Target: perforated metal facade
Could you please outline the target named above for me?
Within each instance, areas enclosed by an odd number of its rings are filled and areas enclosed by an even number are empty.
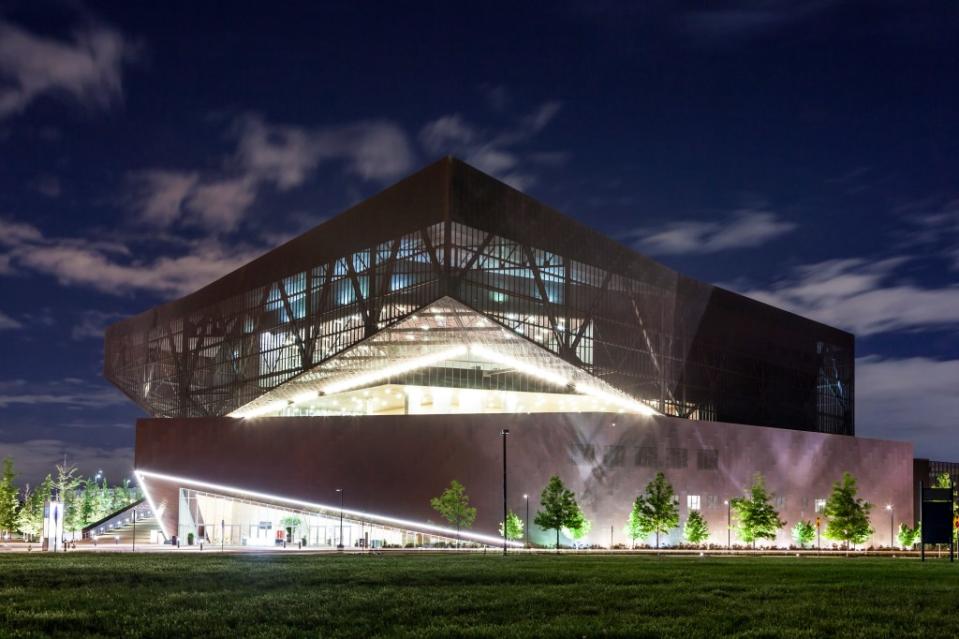
[[[105,375],[153,416],[188,417],[226,415],[444,297],[451,297],[573,365],[669,415],[853,435],[853,336],[675,273],[456,160],[444,159],[194,294],[112,326],[107,332]]]

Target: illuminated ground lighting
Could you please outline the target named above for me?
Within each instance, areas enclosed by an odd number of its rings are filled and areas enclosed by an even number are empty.
[[[427,367],[467,354],[473,355],[492,363],[506,366],[534,378],[561,388],[571,387],[578,393],[616,406],[626,411],[651,416],[661,414],[648,405],[623,394],[608,391],[590,384],[576,384],[565,376],[528,363],[518,358],[504,354],[479,344],[461,344],[431,354],[409,359],[324,386],[318,390],[300,393],[289,400],[280,400],[269,402],[261,406],[235,411],[232,416],[243,418],[253,418],[273,413],[278,413],[289,406],[312,400],[324,395],[332,395],[364,386]]]
[[[326,511],[336,514],[342,511],[344,515],[349,515],[362,520],[381,522],[385,524],[416,531],[421,530],[434,532],[441,536],[451,539],[463,538],[497,546],[503,543],[503,538],[471,532],[458,532],[454,529],[371,513],[332,506],[265,493],[173,475],[137,469],[135,473],[140,477],[144,492],[152,505],[147,489],[143,485],[142,478],[146,477],[181,484],[202,487],[214,492],[231,493],[269,501],[278,502],[313,510]],[[510,541],[509,546],[522,547],[520,542]],[[169,537],[160,523],[165,537]]]

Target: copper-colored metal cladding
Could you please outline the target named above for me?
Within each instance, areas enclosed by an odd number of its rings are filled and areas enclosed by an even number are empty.
[[[853,435],[853,337],[847,333],[684,277],[456,160],[447,157],[195,293],[110,327],[106,338],[105,375],[151,415],[166,417],[224,416],[444,296],[451,297],[633,397],[648,402],[663,413],[689,418]]]
[[[882,507],[891,503],[897,520],[912,523],[913,448],[910,444],[799,431],[690,420],[597,413],[566,414],[424,415],[234,419],[230,418],[144,419],[137,426],[136,465],[138,469],[317,503],[335,504],[335,488],[347,487],[351,509],[423,522],[438,521],[428,502],[454,479],[463,483],[479,513],[473,530],[494,535],[502,515],[502,428],[509,428],[509,507],[519,513],[523,508],[523,493],[530,495],[532,514],[539,507],[539,495],[551,475],[556,474],[573,490],[592,525],[591,542],[608,546],[611,526],[615,543],[627,543],[623,531],[632,502],[659,469],[663,471],[678,493],[682,520],[688,515],[688,495],[698,495],[715,544],[726,544],[726,499],[742,496],[757,471],[763,474],[786,526],[780,532],[779,545],[789,545],[789,528],[800,519],[815,520],[815,500],[825,498],[845,470],[856,476],[861,496],[873,504],[874,544],[887,544],[888,514]],[[145,479],[153,500],[165,506],[163,515],[167,531],[177,531],[179,483]],[[533,540],[550,544],[553,538],[532,527]]]

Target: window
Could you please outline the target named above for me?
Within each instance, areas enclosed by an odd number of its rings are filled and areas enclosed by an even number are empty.
[[[707,495],[705,501],[705,509],[713,509],[717,508],[720,502],[719,496],[715,495]]]
[[[650,447],[645,446],[643,447],[639,447],[636,456],[636,465],[640,467],[648,467],[646,468],[656,467],[658,464],[657,448],[649,446]]]
[[[697,468],[700,470],[714,470],[718,468],[718,451],[715,449],[701,449],[697,451]]]
[[[624,446],[612,445],[614,446],[607,446],[604,457],[605,465],[609,467],[616,466],[620,466],[623,464],[624,454]]]
[[[667,466],[670,468],[684,468],[687,466],[688,452],[686,448],[667,448]]]
[[[816,498],[814,504],[815,502],[815,513],[823,513],[825,508],[826,503],[826,499],[822,498]]]
[[[689,511],[696,511],[700,510],[700,495],[687,495],[687,507]]]

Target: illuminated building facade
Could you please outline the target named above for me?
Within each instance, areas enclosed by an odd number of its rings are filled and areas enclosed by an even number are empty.
[[[339,510],[333,491],[352,502],[351,531],[378,525],[343,542],[379,535],[450,535],[429,523],[428,500],[453,479],[463,481],[482,507],[475,529],[496,535],[495,479],[478,494],[482,472],[467,472],[485,449],[475,438],[495,440],[503,425],[511,424],[511,446],[530,455],[524,467],[510,463],[520,493],[539,495],[541,473],[558,474],[594,499],[585,505],[608,532],[593,543],[619,539],[631,499],[598,497],[589,477],[603,477],[603,491],[637,494],[656,469],[689,483],[693,464],[714,489],[701,504],[740,494],[754,472],[762,470],[774,491],[791,471],[808,484],[835,481],[837,468],[857,472],[865,488],[870,475],[865,456],[897,470],[901,456],[911,477],[911,446],[879,442],[871,454],[858,458],[866,441],[853,438],[854,344],[850,334],[682,276],[456,160],[445,158],[195,293],[108,328],[104,374],[154,418],[138,425],[136,468],[165,511],[167,536],[190,530],[211,539],[210,522],[218,521],[226,536],[226,519],[208,513],[244,512],[230,540],[249,543],[254,509],[282,505],[316,529],[310,543],[329,542],[327,515]],[[363,454],[383,446],[403,453],[404,471]],[[262,463],[236,461],[252,440],[263,453]],[[439,427],[443,439],[421,441],[414,451],[406,444]],[[808,518],[803,496],[784,510]],[[893,499],[891,484],[883,481],[884,500]],[[495,477],[495,462],[482,464]],[[642,444],[655,431],[655,445]],[[906,478],[904,503],[911,505]],[[267,464],[266,451],[280,456]]]

